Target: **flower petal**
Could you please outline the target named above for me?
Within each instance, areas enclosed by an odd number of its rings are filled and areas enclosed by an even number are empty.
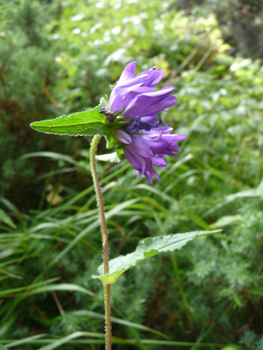
[[[132,141],[132,139],[130,135],[124,131],[122,130],[115,130],[116,137],[120,140],[119,141],[126,144],[130,144]]]
[[[135,76],[136,61],[132,61],[125,67],[119,79],[118,84],[121,84],[127,81],[128,80],[130,80],[136,77]]]
[[[176,97],[171,97],[171,93],[174,91],[174,87],[166,87],[158,91],[150,92],[141,94],[136,96],[129,104],[124,111],[123,116],[128,119],[134,119],[136,116],[141,117],[155,115],[159,113],[162,109],[167,108],[174,105],[178,103],[178,102],[175,103],[174,101]],[[162,101],[167,99],[163,104]],[[157,110],[157,113],[153,112]]]
[[[116,89],[116,93],[112,95],[114,97],[113,98],[110,104],[110,108],[111,112],[116,112],[121,110],[127,106],[130,102],[136,95],[149,92],[153,92],[155,89],[149,87],[141,86],[141,84],[137,84],[130,87],[124,88],[120,87]]]
[[[179,156],[173,152],[180,152],[181,150],[179,146],[177,145],[177,141],[182,140],[188,136],[186,135],[170,134],[174,130],[170,127],[166,126],[158,126],[151,129],[150,131],[142,130],[136,134],[131,137],[132,141],[131,143],[126,145],[123,149],[128,161],[132,164],[133,167],[146,177],[151,185],[152,183],[151,176],[153,176],[157,179],[159,179],[158,175],[156,171],[152,166],[165,167],[167,166],[167,162],[163,159],[163,155],[168,155],[173,157],[177,157]]]

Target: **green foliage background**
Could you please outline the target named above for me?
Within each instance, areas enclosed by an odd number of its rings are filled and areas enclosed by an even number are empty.
[[[183,150],[178,160],[168,159],[168,168],[158,170],[161,180],[150,187],[145,179],[138,180],[126,159],[117,164],[98,162],[108,220],[112,257],[133,252],[140,238],[203,229],[224,228],[223,233],[196,239],[181,250],[152,258],[121,276],[112,289],[114,349],[164,349],[168,347],[182,349],[188,341],[196,344],[187,347],[196,350],[199,343],[212,343],[201,348],[218,349],[229,343],[240,343],[247,350],[259,350],[263,347],[262,298],[263,217],[262,212],[263,178],[262,159],[263,133],[263,90],[262,45],[259,33],[262,28],[262,7],[260,1],[227,1],[221,2],[116,0],[100,1],[68,0],[39,1],[33,0],[0,0],[0,157],[1,161],[0,236],[1,321],[0,338],[5,348],[24,349],[103,349],[103,295],[100,281],[91,279],[101,262],[101,240],[89,165],[89,139],[39,134],[28,127],[31,122],[83,110],[97,105],[101,96],[110,93],[109,85],[117,80],[125,64],[137,60],[137,72],[156,66],[167,71],[161,86],[171,85],[176,87],[179,104],[161,117],[179,133],[188,133],[188,139],[180,143]],[[100,145],[99,154],[109,152],[104,141]]]

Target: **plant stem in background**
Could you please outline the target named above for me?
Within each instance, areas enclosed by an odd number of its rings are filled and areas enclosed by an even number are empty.
[[[189,323],[190,325],[192,331],[193,329],[193,320],[191,315],[186,297],[184,291],[181,279],[179,272],[176,256],[176,254],[175,252],[171,252],[170,254],[174,270],[176,276],[179,289],[182,299]]]
[[[100,139],[101,135],[95,135],[92,141],[90,153],[90,158],[91,170],[94,183],[96,196],[99,209],[99,213],[101,225],[102,241],[103,255],[103,259],[104,275],[109,273],[109,254],[108,237],[106,221],[105,217],[103,200],[96,166],[96,161],[95,157],[98,143]],[[107,350],[111,350],[111,316],[110,293],[110,285],[104,285],[105,316],[105,349]]]

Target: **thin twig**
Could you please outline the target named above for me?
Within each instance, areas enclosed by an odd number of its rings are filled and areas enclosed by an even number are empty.
[[[65,313],[63,308],[57,295],[55,291],[53,291],[52,294],[56,303],[57,306],[61,315],[64,315]]]
[[[180,71],[181,70],[188,65],[188,64],[196,54],[198,51],[198,47],[195,47],[194,49],[185,59],[177,68],[176,71],[176,76]]]

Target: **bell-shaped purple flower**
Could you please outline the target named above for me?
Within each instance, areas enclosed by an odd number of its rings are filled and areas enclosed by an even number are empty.
[[[125,68],[117,84],[112,91],[109,102],[110,112],[115,113],[123,110],[122,116],[126,119],[135,119],[135,117],[147,117],[149,116],[157,118],[158,113],[178,104],[176,97],[172,95],[175,89],[174,87],[165,87],[158,91],[155,91],[154,86],[160,82],[164,75],[164,71],[158,71],[158,67],[154,67],[137,75],[135,73],[136,62],[130,62]]]
[[[153,184],[151,177],[152,175],[159,181],[159,176],[153,166],[164,167],[168,165],[162,156],[167,155],[175,157],[179,157],[173,152],[177,152],[181,151],[180,147],[177,145],[177,141],[185,139],[188,135],[175,134],[171,134],[173,130],[171,127],[165,126],[154,126],[149,131],[145,130],[142,130],[132,136],[122,130],[117,130],[116,135],[120,142],[124,143],[123,151],[128,161],[130,162],[134,169],[138,170],[138,177],[145,175],[152,186]]]
[[[165,87],[158,91],[153,88],[163,77],[165,71],[158,71],[156,67],[142,73],[135,75],[136,62],[131,62],[125,68],[117,84],[111,94],[109,104],[109,111],[103,106],[100,113],[104,113],[110,122],[114,122],[114,115],[121,114],[122,119],[126,119],[126,123],[120,123],[120,128],[114,127],[115,133],[118,140],[124,145],[123,150],[127,159],[138,172],[138,176],[145,175],[152,186],[152,176],[159,180],[158,174],[153,167],[166,167],[167,165],[163,157],[166,155],[178,157],[175,153],[181,151],[176,142],[185,139],[187,135],[172,134],[173,128],[166,126],[162,126],[163,122],[160,118],[157,122],[159,112],[168,110],[168,108],[177,105],[176,97],[172,95],[175,87]],[[118,118],[115,118],[115,122],[118,123]]]

